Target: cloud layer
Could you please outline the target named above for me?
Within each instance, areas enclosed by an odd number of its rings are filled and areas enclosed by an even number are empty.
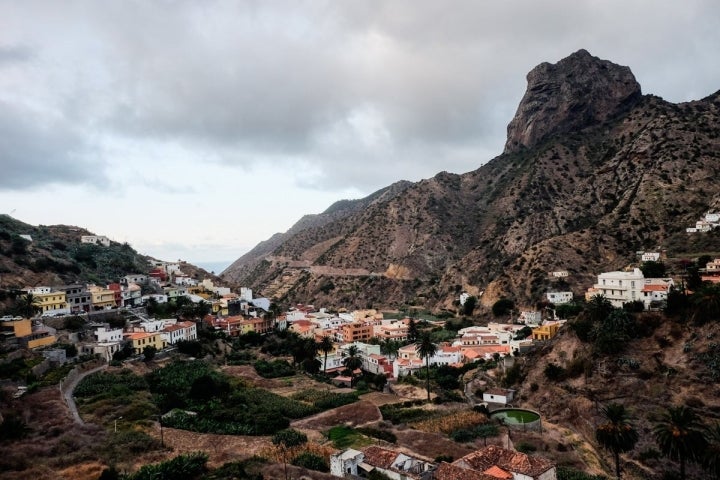
[[[34,187],[45,182],[86,181],[93,178],[84,155],[91,151],[94,162],[115,162],[101,145],[131,140],[184,149],[200,159],[247,168],[262,162],[297,174],[297,183],[316,188],[334,188],[338,183],[364,190],[381,187],[398,179],[429,176],[440,170],[465,171],[475,168],[502,150],[505,129],[524,90],[524,74],[540,61],[556,61],[581,47],[600,57],[631,66],[646,91],[677,101],[705,96],[719,87],[720,71],[715,53],[720,37],[715,24],[720,8],[715,1],[663,2],[534,2],[416,1],[314,2],[216,1],[96,2],[87,0],[63,5],[48,1],[4,3],[0,8],[4,24],[0,30],[0,132],[6,169],[0,188]]]

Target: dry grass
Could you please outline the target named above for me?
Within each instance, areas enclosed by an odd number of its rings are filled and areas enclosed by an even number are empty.
[[[455,430],[466,428],[470,428],[487,422],[487,417],[480,413],[470,410],[462,410],[449,413],[440,417],[425,420],[411,423],[409,426],[417,430],[432,433],[441,433],[448,434]]]

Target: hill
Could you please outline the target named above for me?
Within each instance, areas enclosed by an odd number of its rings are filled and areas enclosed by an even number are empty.
[[[6,215],[0,215],[0,286],[7,288],[20,288],[30,285],[55,285],[86,282],[103,284],[117,280],[121,276],[133,273],[146,272],[150,269],[149,257],[139,255],[130,245],[113,242],[108,246],[80,243],[81,236],[95,235],[83,228],[62,225],[46,226],[34,226],[24,223]],[[29,235],[31,240],[24,239],[19,235]]]
[[[452,308],[459,292],[484,293],[482,301],[486,306],[506,295],[525,305],[539,300],[547,289],[570,288],[579,295],[590,285],[598,272],[621,268],[635,260],[635,251],[660,247],[677,256],[720,250],[720,236],[711,233],[688,237],[684,229],[720,203],[720,188],[717,182],[720,153],[720,94],[677,105],[652,95],[644,95],[629,68],[594,57],[582,49],[555,64],[541,64],[529,73],[527,90],[509,127],[505,152],[474,171],[460,175],[442,172],[430,179],[379,192],[361,201],[349,202],[354,208],[329,209],[314,223],[303,219],[290,230],[267,241],[223,271],[224,280],[246,285],[284,303],[305,302],[348,307],[414,305],[436,310]],[[559,284],[548,276],[548,272],[566,269],[571,275]]]

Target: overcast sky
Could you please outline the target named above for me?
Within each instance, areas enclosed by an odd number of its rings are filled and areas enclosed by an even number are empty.
[[[321,212],[337,199],[362,197],[396,181],[428,178],[443,170],[458,173],[473,170],[502,152],[507,127],[526,88],[525,74],[541,61],[555,62],[583,47],[594,55],[631,68],[644,91],[677,102],[702,98],[720,89],[720,3],[716,0],[421,1],[224,1],[0,0],[0,211],[32,224],[72,224],[132,245],[141,252],[167,260],[212,261],[233,260],[273,233],[286,230],[304,214]]]

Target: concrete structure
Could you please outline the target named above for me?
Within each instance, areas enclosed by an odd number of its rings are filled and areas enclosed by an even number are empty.
[[[88,312],[91,307],[91,295],[88,291],[86,285],[78,284],[61,286],[59,289],[65,292],[67,306],[71,313],[75,313]]]
[[[142,332],[124,333],[125,340],[130,341],[134,354],[142,354],[144,349],[148,346],[154,346],[158,351],[163,349],[166,346],[162,339],[162,335],[158,332],[150,333]]]
[[[99,245],[106,246],[106,247],[110,245],[110,240],[105,236],[81,236],[81,243]]]
[[[555,305],[565,304],[571,302],[573,299],[573,293],[570,291],[564,291],[560,292],[547,292],[546,297],[549,302]]]
[[[483,401],[491,403],[497,403],[505,405],[513,401],[514,397],[515,390],[509,389],[496,388],[492,388],[483,392]]]
[[[93,285],[88,287],[88,291],[91,296],[91,310],[97,310],[109,309],[117,307],[115,292],[109,289]]]

